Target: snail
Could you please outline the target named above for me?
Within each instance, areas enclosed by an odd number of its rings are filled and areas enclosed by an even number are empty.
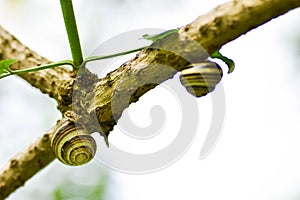
[[[51,142],[51,146],[53,151],[55,155],[59,160],[65,164],[73,166],[78,166],[86,163],[90,161],[94,156],[97,148],[96,143],[92,136],[87,133],[86,129],[83,125],[76,123],[69,119],[67,119],[60,122],[52,138]]]
[[[199,97],[204,96],[215,89],[215,87],[220,81],[223,75],[223,73],[221,67],[216,63],[209,61],[204,61],[204,62],[192,64],[188,65],[186,68],[181,71],[180,75],[180,79],[181,83],[186,89],[189,93],[196,97]]]

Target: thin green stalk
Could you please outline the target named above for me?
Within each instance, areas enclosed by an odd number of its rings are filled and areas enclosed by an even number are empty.
[[[31,68],[16,70],[9,70],[9,73],[5,74],[4,73],[1,77],[0,75],[0,79],[11,75],[15,75],[24,73],[33,72],[46,69],[51,68],[58,66],[65,65],[69,65],[73,66],[73,62],[70,60],[63,60],[58,62],[45,65],[43,65]]]
[[[140,51],[150,46],[145,46],[143,47],[138,48],[123,52],[107,55],[101,56],[94,56],[86,58],[83,63],[84,64],[91,61],[106,59],[119,56],[125,55],[139,51]]]
[[[221,54],[219,50],[218,50],[212,54],[211,57],[212,58],[216,58],[221,60],[227,64],[228,68],[228,74],[233,72],[235,68],[235,64],[233,60],[228,58],[225,56]]]
[[[74,65],[74,67],[78,70],[83,61],[83,57],[80,42],[77,27],[74,12],[72,2],[72,0],[60,0],[61,7],[64,19],[64,21],[67,33],[71,51],[72,56]]]
[[[0,75],[0,79],[12,75],[16,75],[18,74],[32,72],[46,69],[58,66],[65,65],[72,65],[70,66],[74,67],[74,65],[73,61],[69,60],[64,60],[58,62],[40,66],[35,67],[31,68],[16,70],[12,70],[8,69],[5,71],[7,72]],[[135,52],[140,51],[150,46],[146,46],[138,48],[123,52],[107,55],[101,56],[97,56],[89,57],[83,61],[83,65],[82,65],[83,67],[85,63],[92,61],[106,59],[119,56],[126,55]],[[79,69],[78,73],[80,74],[81,69]]]

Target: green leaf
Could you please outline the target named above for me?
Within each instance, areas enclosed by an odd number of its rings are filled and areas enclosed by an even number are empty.
[[[179,29],[172,29],[161,33],[152,35],[146,34],[145,33],[142,37],[147,40],[149,40],[153,42],[157,41],[158,40],[162,39],[167,36],[171,34],[171,33],[175,33],[176,31],[178,34]]]
[[[10,66],[17,61],[14,59],[8,59],[6,60],[1,60],[0,63],[0,78],[2,78],[11,74]]]
[[[228,74],[233,72],[235,68],[235,64],[233,60],[228,58],[228,57],[222,55],[219,51],[219,50],[215,52],[211,55],[211,58],[216,58],[221,60],[227,64],[228,68]]]

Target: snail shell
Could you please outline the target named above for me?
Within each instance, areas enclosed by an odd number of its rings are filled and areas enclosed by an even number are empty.
[[[204,61],[204,62],[192,64],[187,66],[186,68],[181,71],[180,75],[180,79],[181,83],[186,89],[189,93],[196,97],[199,97],[204,96],[208,93],[213,91],[222,78],[223,74],[221,67],[216,63],[209,61]]]
[[[76,123],[76,127],[74,121],[66,120],[61,122],[61,123],[56,130],[51,142],[51,146],[54,153],[59,160],[65,164],[74,166],[78,166],[86,163],[90,161],[94,156],[96,152],[96,147],[97,149],[96,143],[92,136],[89,135],[83,125]]]

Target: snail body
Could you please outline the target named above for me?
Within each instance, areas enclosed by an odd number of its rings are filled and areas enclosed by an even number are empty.
[[[215,89],[215,86],[219,83],[222,78],[223,74],[221,67],[216,63],[209,61],[204,61],[206,62],[197,63],[189,65],[186,68],[181,71],[180,75],[180,79],[181,83],[186,89],[189,93],[196,97],[199,97],[204,96]]]
[[[76,123],[70,120],[66,120],[61,122],[57,128],[51,141],[51,146],[53,151],[55,155],[59,160],[65,164],[69,165],[76,166],[82,165],[90,161],[94,156],[96,152],[96,147],[97,149],[96,143],[92,136],[88,134],[84,126]]]

